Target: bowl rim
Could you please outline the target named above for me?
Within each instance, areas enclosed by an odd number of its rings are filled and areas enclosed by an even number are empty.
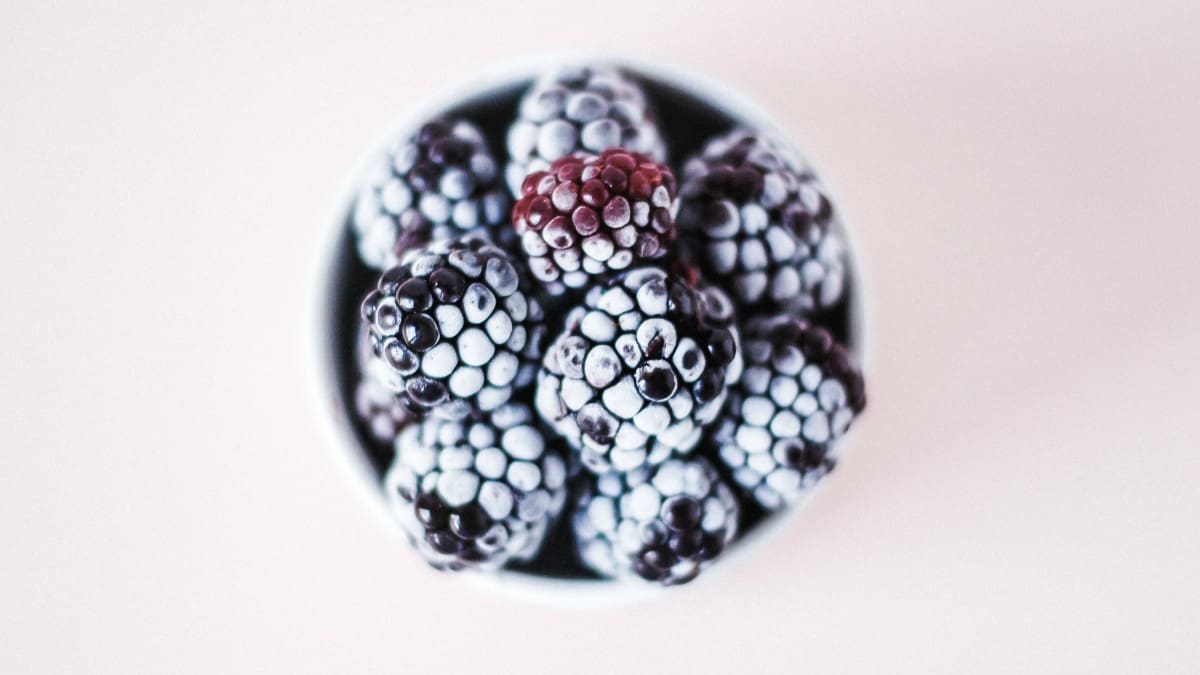
[[[827,175],[795,142],[793,135],[778,127],[767,109],[734,88],[682,66],[597,51],[570,51],[538,54],[491,65],[438,90],[402,111],[360,152],[338,188],[330,210],[322,220],[317,252],[311,256],[304,326],[308,398],[317,406],[324,447],[333,450],[342,472],[359,487],[355,491],[388,531],[400,533],[387,508],[376,475],[335,397],[325,393],[338,390],[335,362],[338,356],[330,332],[334,317],[327,299],[347,216],[356,198],[367,166],[387,143],[420,122],[484,90],[530,80],[553,68],[576,64],[605,64],[666,82],[749,126],[766,131],[796,151],[814,170],[838,207],[845,240],[855,262],[848,268],[855,281],[848,286],[854,294],[849,316],[850,349],[864,371],[869,353],[864,262],[843,203],[837,200]],[[494,572],[460,574],[468,583],[516,600],[561,607],[612,607],[647,600],[668,592],[673,596],[696,583],[669,589],[632,580],[555,578],[502,568]],[[723,576],[765,546],[764,542],[794,521],[810,499],[828,481],[826,477],[810,490],[801,500],[763,520],[726,552],[722,564],[705,569],[704,579]],[[843,454],[850,439],[843,439]]]

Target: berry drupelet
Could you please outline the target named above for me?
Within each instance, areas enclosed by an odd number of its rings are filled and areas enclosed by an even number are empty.
[[[507,404],[489,413],[474,413],[466,420],[452,421],[431,417],[407,425],[395,440],[395,457],[384,481],[391,510],[414,545],[432,566],[440,569],[497,568],[511,559],[527,560],[537,553],[550,525],[561,511],[566,498],[566,471],[560,448],[547,447],[528,407],[521,404]]]
[[[508,195],[498,183],[498,167],[480,131],[467,120],[448,120],[426,122],[415,134],[403,138],[376,162],[369,173],[366,184],[360,191],[353,216],[353,225],[357,238],[359,254],[364,263],[376,269],[387,269],[398,263],[404,251],[432,241],[456,237],[468,232],[486,234],[502,227],[509,206]]]
[[[648,154],[660,161],[665,158],[665,150],[650,108],[641,89],[617,70],[609,67],[578,67],[559,70],[536,81],[520,101],[517,119],[508,130],[507,145],[510,158],[505,178],[514,197],[519,197],[526,175],[545,170],[557,159],[579,152],[595,154],[617,146]]]
[[[710,140],[702,152],[685,163],[681,197],[680,229],[709,278],[723,287],[745,307],[814,310],[830,306],[841,298],[846,275],[842,235],[831,203],[812,171],[772,140],[742,129]]]
[[[385,272],[361,305],[361,318],[369,330],[370,351],[365,368],[368,375],[397,393],[405,395],[409,405],[418,412],[431,411],[444,418],[463,418],[475,408],[488,411],[508,402],[514,389],[532,382],[545,330],[538,301],[527,291],[528,285],[510,256],[481,238],[466,238],[435,243],[407,254],[404,263]]]
[[[716,419],[726,396],[727,384],[737,379],[742,365],[731,302],[716,287],[698,286],[658,268],[638,268],[589,288],[583,304],[569,312],[564,330],[546,350],[534,400],[539,414],[579,452],[584,466],[595,472],[634,470],[646,464],[660,464],[674,452],[686,453],[700,441],[702,426]]]
[[[863,379],[846,349],[835,342],[827,331],[796,317],[784,316],[751,322],[744,340],[746,367],[740,382],[731,386],[726,408],[716,428],[715,443],[720,461],[731,469],[733,480],[769,510],[797,501],[834,467],[838,442],[866,403]]]
[[[636,577],[666,585],[678,585],[694,579],[702,569],[722,553],[736,533],[740,508],[731,489],[721,481],[715,469],[706,460],[675,458],[655,467],[644,467],[632,473],[609,473],[593,477],[577,505],[572,522],[579,556],[586,565],[602,575],[612,577]]]
[[[512,220],[524,251],[528,255],[531,274],[553,293],[561,293],[564,288],[581,288],[593,277],[664,257],[675,239],[676,181],[669,168],[656,162],[648,155],[617,148],[603,151],[597,156],[568,156],[555,160],[547,170],[534,172],[525,178],[512,213]]]

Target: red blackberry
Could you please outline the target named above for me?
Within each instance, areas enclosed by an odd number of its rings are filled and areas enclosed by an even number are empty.
[[[433,417],[407,425],[395,440],[395,458],[385,478],[385,489],[393,513],[412,542],[430,564],[439,569],[496,568],[511,559],[527,560],[537,553],[548,528],[562,509],[566,496],[566,468],[558,448],[547,447],[526,405],[507,404],[487,414],[475,413],[465,421],[448,421]]]
[[[598,157],[569,156],[555,160],[547,171],[537,171],[526,177],[512,213],[512,220],[528,258],[532,275],[545,284],[552,293],[561,292],[562,287],[581,288],[590,277],[628,268],[632,263],[657,259],[665,255],[675,239],[676,181],[670,169],[644,154],[617,148],[603,151]]]
[[[444,418],[463,418],[475,407],[486,411],[507,403],[514,388],[531,383],[536,359],[541,353],[544,325],[540,305],[526,290],[528,285],[509,256],[483,239],[469,238],[439,242],[408,254],[404,263],[385,272],[361,304],[361,319],[369,329],[370,354],[365,369],[369,375],[407,398],[411,406],[420,411],[431,410]]]
[[[694,579],[702,569],[723,552],[736,533],[740,508],[730,488],[721,481],[715,469],[704,460],[675,458],[655,467],[644,467],[632,473],[609,473],[594,477],[576,507],[572,521],[579,555],[583,562],[598,573],[612,577],[636,577],[666,585],[678,585]]]
[[[353,218],[360,257],[364,263],[377,269],[387,269],[397,264],[405,250],[436,240],[453,238],[470,231],[490,237],[492,230],[503,223],[509,202],[504,190],[498,184],[498,168],[480,131],[468,121],[448,119],[428,122],[413,135],[402,138],[378,159],[358,197]]]
[[[506,172],[506,180],[514,197],[519,197],[524,180],[530,173],[546,170],[554,160],[579,152],[597,154],[609,148],[620,147],[648,154],[660,161],[665,158],[665,150],[650,109],[640,88],[615,69],[606,67],[563,68],[538,80],[522,98],[517,117],[507,133],[507,145],[510,159]]]
[[[783,309],[813,310],[832,305],[840,299],[844,287],[845,267],[842,235],[832,205],[812,171],[789,154],[781,145],[743,129],[710,140],[700,155],[686,162],[681,193],[680,227],[709,278],[723,286],[744,305],[768,305]]]
[[[741,379],[732,385],[724,413],[716,428],[715,440],[720,460],[731,469],[734,482],[749,492],[765,507],[773,509],[797,500],[834,467],[838,443],[866,403],[863,379],[846,349],[836,343],[827,331],[795,317],[782,316],[750,323],[744,340],[746,367]]]
[[[666,460],[673,452],[689,452],[701,438],[701,427],[715,419],[725,398],[727,383],[736,380],[742,365],[731,302],[715,287],[696,287],[658,268],[640,268],[591,287],[582,306],[570,311],[563,331],[546,350],[534,400],[539,414],[579,452],[584,465],[592,471],[627,471]]]

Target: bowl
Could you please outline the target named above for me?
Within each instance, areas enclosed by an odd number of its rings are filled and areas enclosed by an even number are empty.
[[[601,63],[615,65],[642,86],[654,110],[668,149],[668,162],[677,172],[683,160],[712,136],[740,125],[760,129],[791,142],[759,107],[729,88],[680,69],[605,57],[576,55],[501,66],[451,88],[403,115],[365,151],[348,178],[324,226],[326,235],[314,281],[309,344],[316,376],[312,380],[324,429],[342,464],[371,508],[402,545],[408,545],[387,510],[381,482],[393,454],[389,445],[376,440],[354,413],[354,393],[357,377],[354,355],[359,305],[364,295],[374,286],[377,274],[358,261],[350,219],[366,165],[391,139],[438,115],[460,115],[480,126],[495,156],[503,163],[505,130],[516,114],[519,98],[537,76],[562,64]],[[470,572],[459,575],[469,581],[518,598],[569,606],[618,604],[677,590],[634,581],[602,579],[587,569],[575,558],[568,518],[563,517],[548,536],[538,556],[529,562],[510,564],[494,572]],[[863,353],[863,304],[861,279],[844,207],[835,199],[847,233],[847,289],[841,302],[821,312],[816,319],[849,348],[861,365]],[[725,573],[782,529],[803,503],[770,514],[744,501],[739,533],[719,562],[704,571],[703,580]]]

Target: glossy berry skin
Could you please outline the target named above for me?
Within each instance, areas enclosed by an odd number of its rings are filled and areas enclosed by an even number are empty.
[[[816,310],[833,305],[842,297],[846,274],[843,235],[833,207],[814,173],[781,145],[763,136],[742,129],[711,139],[700,154],[686,162],[681,193],[680,229],[708,278],[725,288],[744,310]]]
[[[676,181],[669,168],[656,162],[649,155],[618,149],[605,150],[597,156],[567,156],[554,161],[546,171],[538,171],[526,176],[512,214],[512,221],[528,259],[531,274],[554,294],[562,293],[563,288],[582,288],[594,277],[662,258],[675,240]]]
[[[546,75],[535,82],[521,99],[517,118],[507,132],[507,147],[510,156],[505,178],[512,195],[519,198],[525,178],[531,173],[547,170],[556,159],[577,153],[598,154],[610,148],[622,147],[632,151],[646,153],[658,161],[665,159],[665,149],[654,120],[654,115],[639,86],[615,69],[602,66],[564,68]]]
[[[474,409],[489,411],[509,401],[514,389],[531,384],[545,331],[541,309],[536,299],[527,292],[528,283],[511,257],[481,238],[469,237],[437,243],[408,253],[402,264],[385,272],[361,304],[361,318],[368,331],[369,352],[364,368],[366,376],[405,396],[409,407],[420,413],[431,412],[445,418],[463,418]]]
[[[407,425],[395,440],[395,458],[385,477],[385,490],[391,510],[412,543],[431,565],[442,570],[493,569],[511,560],[527,560],[536,554],[551,524],[562,510],[566,497],[566,470],[560,447],[547,446],[529,408],[521,404],[507,404],[487,414],[476,413],[461,422],[430,417]]]
[[[794,316],[781,316],[749,323],[744,340],[746,367],[742,377],[732,388],[714,437],[719,458],[731,471],[734,482],[770,510],[801,500],[835,465],[839,441],[866,404],[863,378],[846,349],[835,342],[828,332]]]
[[[499,184],[497,163],[491,154],[479,129],[465,120],[441,119],[426,123],[413,134],[401,138],[371,166],[355,206],[353,221],[360,259],[374,269],[387,269],[397,264],[405,251],[435,241],[457,237],[469,232],[486,236],[503,231],[509,204],[508,194]]]
[[[593,472],[628,471],[663,462],[674,453],[687,453],[701,440],[702,427],[715,419],[724,401],[728,383],[737,380],[742,364],[732,307],[727,297],[713,286],[698,286],[658,268],[638,268],[589,288],[583,304],[569,312],[564,329],[547,348],[538,377],[535,404],[540,415],[579,452],[582,464]]]
[[[706,460],[699,458],[674,458],[656,467],[644,467],[632,473],[608,473],[591,478],[575,509],[572,521],[579,558],[593,570],[607,577],[634,578],[669,586],[689,582],[723,552],[736,533],[740,507],[731,489],[721,481],[716,471]]]

